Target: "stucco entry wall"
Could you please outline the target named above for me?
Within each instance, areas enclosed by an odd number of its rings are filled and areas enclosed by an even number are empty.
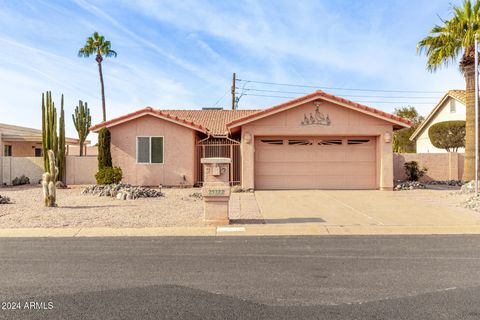
[[[242,126],[242,140],[241,144],[242,154],[242,188],[255,188],[255,137],[264,136],[335,136],[362,137],[369,136],[376,137],[377,149],[376,155],[377,159],[376,179],[377,183],[377,188],[389,190],[393,188],[393,154],[391,142],[385,142],[385,136],[392,136],[393,127],[391,123],[364,113],[331,103],[327,101],[322,101],[319,109],[324,115],[328,114],[331,121],[331,125],[302,125],[304,114],[308,116],[315,111],[316,107],[312,101],[304,104],[255,121]]]
[[[177,124],[148,115],[146,115],[109,128],[111,132],[111,149],[113,165],[121,167],[123,172],[123,182],[135,185],[155,186],[160,185],[176,186],[183,185],[194,185],[194,159],[195,131]],[[164,136],[164,164],[138,164],[136,160],[136,136]]]

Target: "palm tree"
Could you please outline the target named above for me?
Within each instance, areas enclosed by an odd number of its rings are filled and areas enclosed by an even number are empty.
[[[104,57],[116,57],[117,53],[111,49],[111,45],[110,41],[106,41],[104,37],[98,34],[98,32],[94,32],[92,36],[87,38],[85,45],[79,49],[78,54],[79,57],[89,57],[94,54],[96,62],[97,60],[100,79],[101,87],[102,102],[103,120],[105,123],[106,119],[106,111],[105,100],[104,83],[102,69],[102,62]]]
[[[443,65],[447,66],[451,63],[453,63],[459,58],[459,67],[464,76],[466,83],[466,135],[465,160],[463,180],[468,181],[473,180],[475,169],[475,78],[474,56],[475,52],[474,43],[475,38],[480,32],[480,0],[475,0],[474,4],[469,0],[465,0],[462,6],[458,6],[452,5],[454,16],[449,20],[441,20],[441,25],[437,25],[430,31],[429,35],[418,43],[417,48],[418,53],[425,52],[428,59],[427,65],[427,69],[433,72]]]

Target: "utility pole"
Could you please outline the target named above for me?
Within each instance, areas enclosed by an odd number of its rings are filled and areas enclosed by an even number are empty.
[[[232,80],[231,95],[232,93],[232,106],[231,104],[232,110],[235,110],[235,95],[236,79],[236,73],[233,73]]]

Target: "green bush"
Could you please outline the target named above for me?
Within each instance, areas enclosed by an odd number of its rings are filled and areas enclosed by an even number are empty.
[[[111,184],[115,184],[119,183],[122,179],[122,171],[120,167],[104,167],[97,172],[95,176],[97,184],[102,185]]]
[[[24,175],[21,176],[16,178],[12,180],[12,185],[16,186],[21,185],[30,184],[30,182],[29,178]]]
[[[409,161],[411,162],[406,162],[404,165],[405,173],[407,177],[407,180],[412,181],[418,181],[428,170],[428,169],[424,167],[420,169],[419,164],[415,161]]]
[[[462,148],[465,147],[465,131],[466,133],[465,125],[466,127],[465,121],[446,121],[444,122],[440,122],[435,124],[430,127],[428,132],[429,138],[433,146],[437,148],[444,149],[448,152],[457,152],[458,148]]]

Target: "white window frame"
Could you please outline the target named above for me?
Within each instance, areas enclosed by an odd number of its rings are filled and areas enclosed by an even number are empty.
[[[456,113],[457,109],[456,102],[455,100],[451,99],[449,105],[450,113]]]
[[[157,165],[164,164],[165,162],[165,151],[164,153],[165,145],[165,140],[164,136],[136,136],[136,152],[135,156],[136,160],[136,164],[143,165]],[[149,149],[150,157],[149,162],[138,162],[138,138],[149,138]],[[152,159],[151,140],[153,138],[162,138],[162,162],[160,163],[152,163]]]

